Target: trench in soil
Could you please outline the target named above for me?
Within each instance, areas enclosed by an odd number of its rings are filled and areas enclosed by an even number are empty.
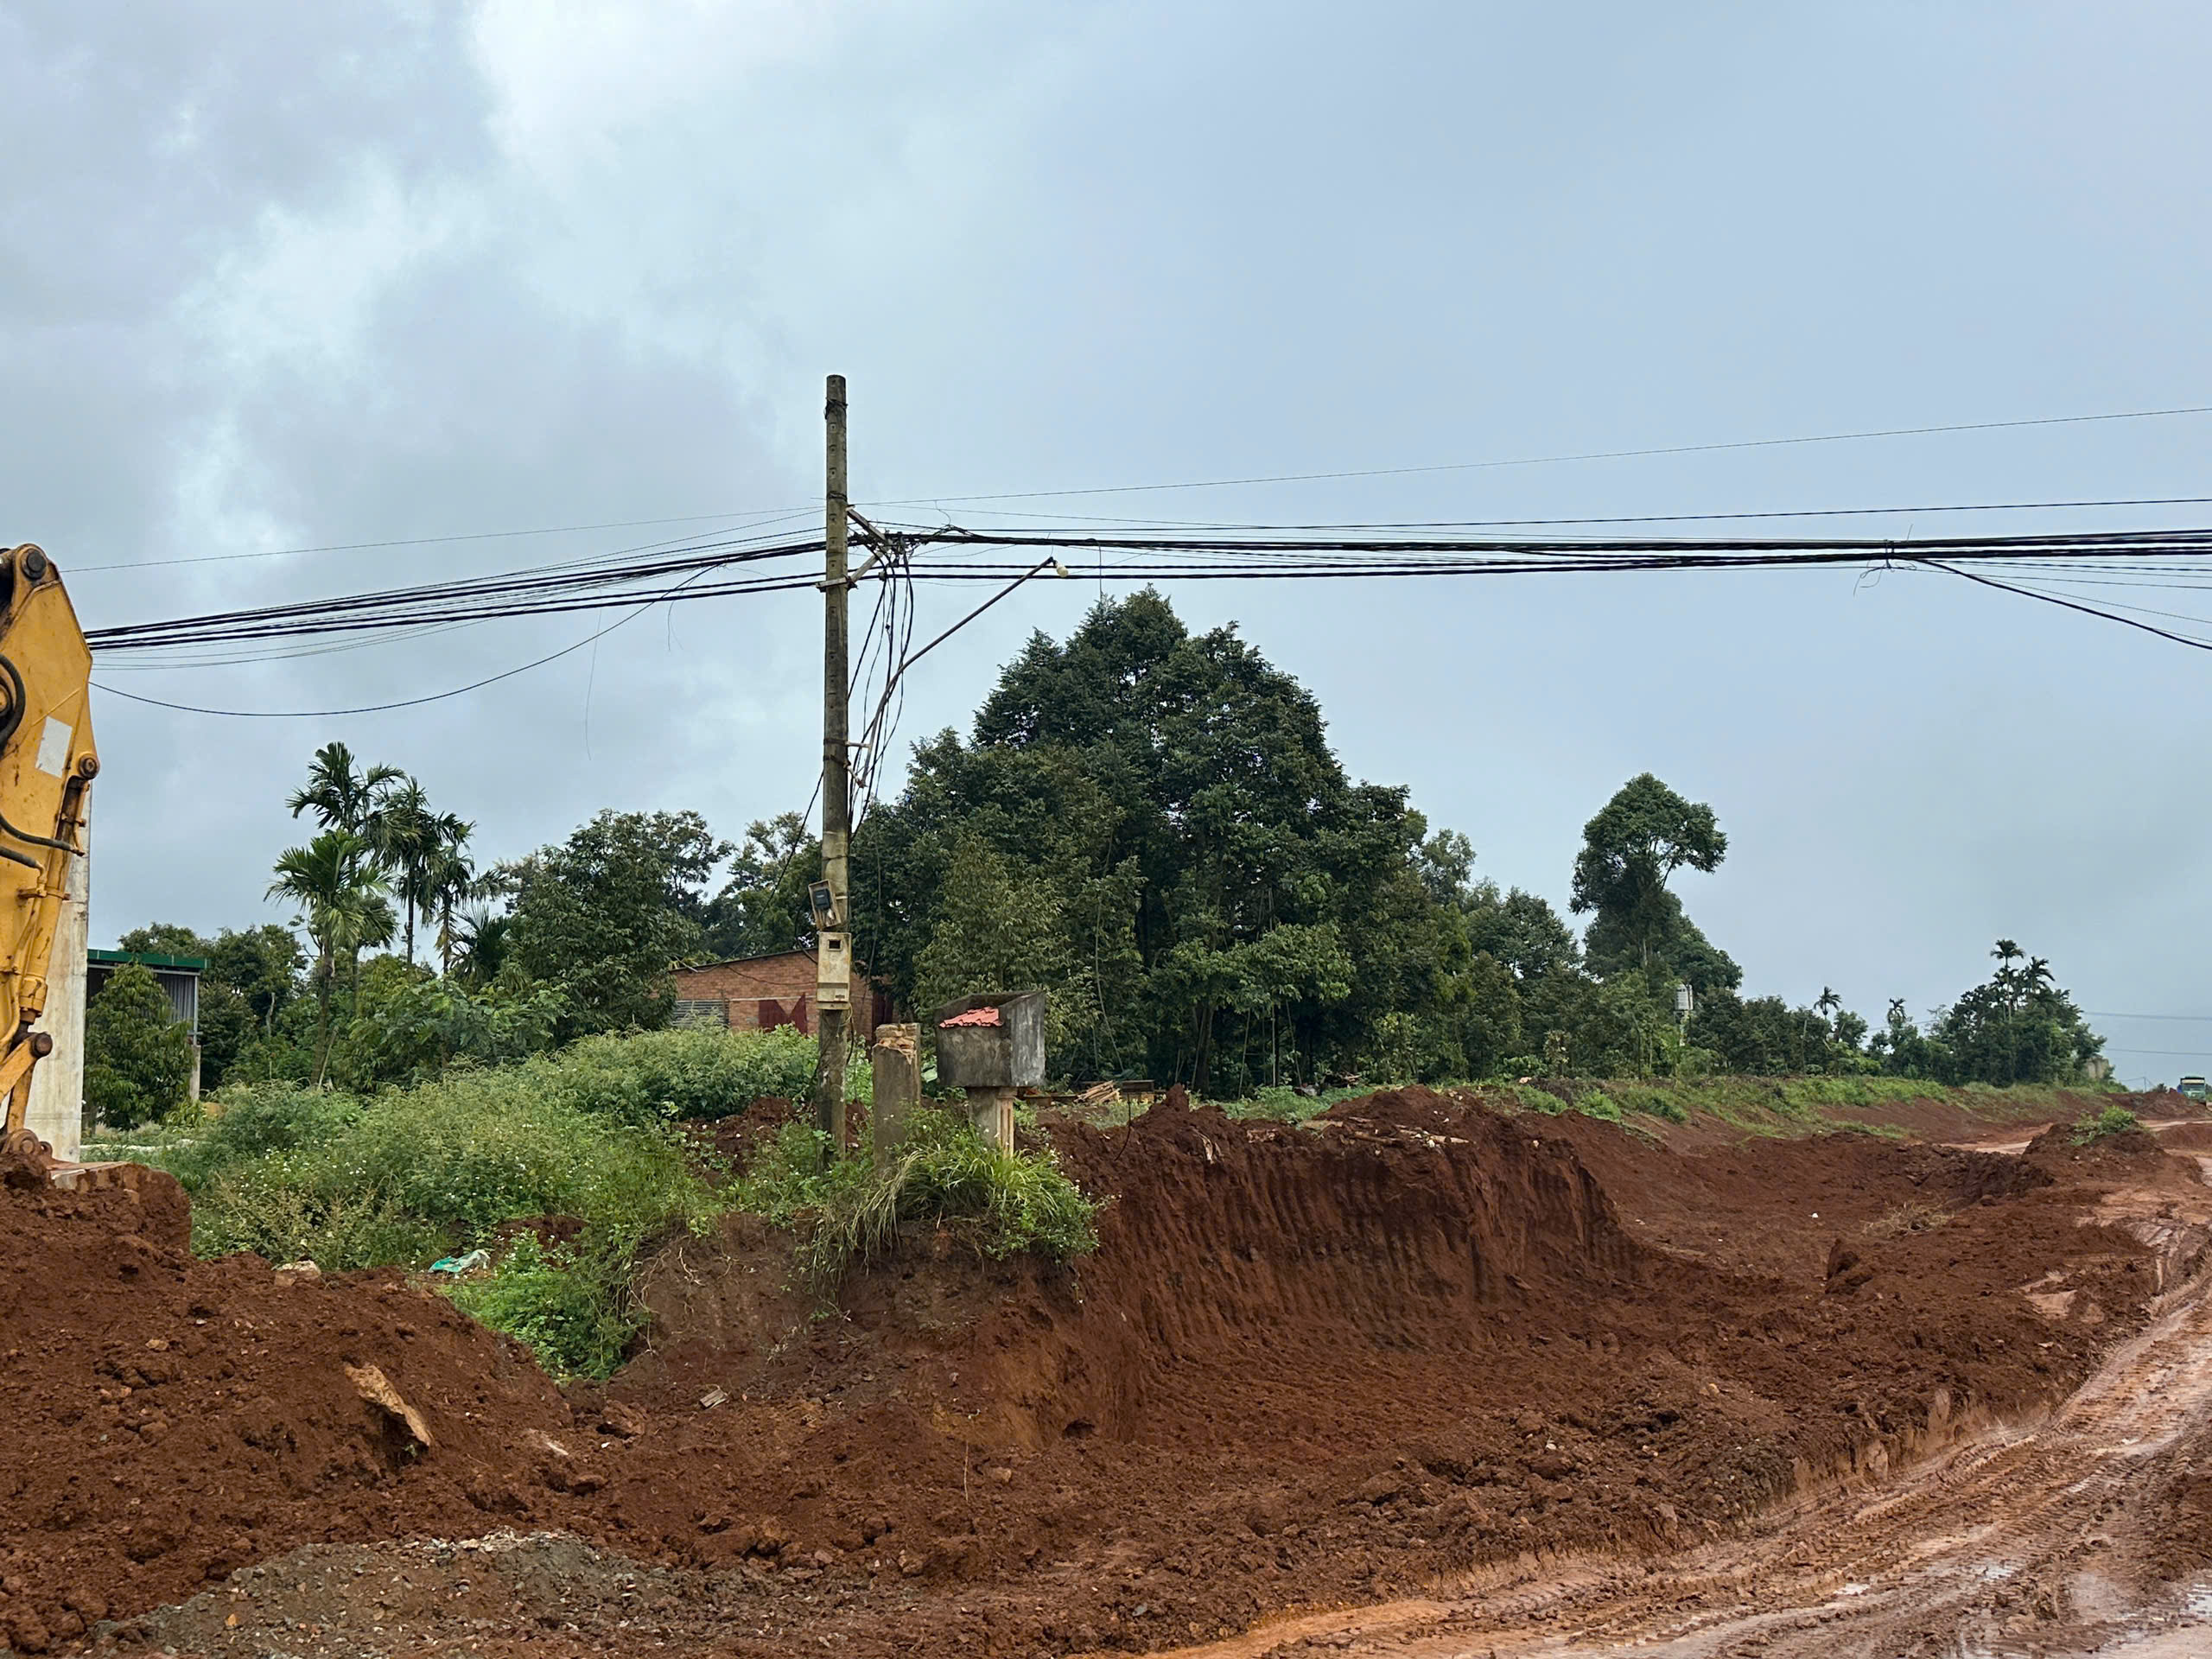
[[[252,1564],[377,1539],[556,1529],[653,1587],[650,1617],[550,1616],[519,1579],[486,1630],[528,1624],[541,1652],[664,1641],[762,1654],[825,1640],[849,1655],[963,1644],[985,1653],[1157,1649],[1230,1636],[1304,1608],[1375,1603],[1562,1560],[1643,1562],[1726,1548],[1799,1510],[1880,1484],[1978,1434],[2044,1418],[2151,1320],[2202,1250],[2208,1195],[2192,1159],[2045,1142],[2009,1155],[1849,1135],[1678,1153],[1593,1121],[1501,1116],[1473,1102],[1408,1090],[1343,1104],[1308,1129],[1231,1122],[1211,1111],[1155,1110],[1123,1130],[1058,1129],[1059,1153],[1090,1190],[1111,1195],[1097,1255],[1071,1271],[979,1261],[955,1232],[910,1236],[893,1261],[850,1278],[827,1318],[789,1287],[789,1243],[741,1222],[664,1253],[649,1277],[652,1344],[609,1389],[556,1391],[517,1352],[392,1274],[297,1284],[250,1260],[190,1262],[168,1223],[125,1196],[9,1192],[0,1209],[7,1338],[0,1378],[25,1408],[0,1423],[0,1618],[21,1649],[143,1637],[220,1646],[258,1628]],[[355,1376],[371,1365],[423,1422],[429,1445],[401,1433]]]

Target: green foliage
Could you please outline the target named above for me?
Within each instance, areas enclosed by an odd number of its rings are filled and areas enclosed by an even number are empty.
[[[1071,1012],[1095,1008],[1096,998],[1079,980],[1061,920],[1058,898],[1046,878],[1025,871],[971,830],[957,838],[938,899],[938,924],[914,965],[916,1007],[926,1013],[962,997],[1047,987],[1047,1052],[1065,1050],[1076,1026]]]
[[[271,923],[243,931],[225,929],[213,940],[176,923],[152,923],[122,934],[118,948],[132,953],[157,953],[204,959],[207,965],[199,988],[199,1030],[203,1089],[212,1092],[230,1078],[251,1051],[258,1068],[240,1071],[238,1076],[270,1076],[265,1052],[278,1016],[299,994],[305,958],[291,931]]]
[[[1287,1086],[1262,1087],[1254,1090],[1245,1098],[1221,1103],[1224,1115],[1239,1119],[1258,1119],[1287,1123],[1301,1123],[1313,1119],[1342,1099],[1356,1097],[1368,1090],[1343,1088],[1319,1089],[1309,1095]]]
[[[393,957],[369,963],[354,1001],[350,1024],[333,1058],[333,1073],[341,1086],[367,1091],[390,1084],[416,1084],[432,1080],[457,1060],[486,1065],[514,1061],[546,1049],[562,1007],[558,992],[544,987],[522,991],[473,991],[454,979],[442,979]]]
[[[536,1062],[524,1071],[546,1093],[585,1113],[635,1124],[671,1119],[718,1119],[742,1110],[764,1097],[804,1098],[812,1083],[819,1048],[814,1039],[783,1027],[771,1031],[676,1030],[585,1039],[563,1052],[556,1059]],[[865,1073],[865,1057],[855,1057],[856,1069]]]
[[[730,875],[706,909],[704,948],[717,958],[745,957],[814,946],[808,887],[822,873],[818,842],[809,835],[803,815],[788,811],[772,819],[752,823],[733,860]]]
[[[85,1097],[93,1122],[121,1128],[168,1116],[188,1101],[193,1060],[190,1027],[175,1020],[169,1001],[149,968],[135,962],[118,968],[86,1008]]]
[[[397,919],[385,894],[387,887],[367,841],[352,830],[334,826],[318,834],[307,846],[285,850],[277,860],[267,896],[285,899],[299,907],[299,918],[318,949],[313,976],[319,1003],[315,1078],[319,1083],[326,1073],[331,1032],[331,1004],[341,962],[353,969],[361,950],[384,944],[392,937]],[[295,811],[300,810],[301,797],[295,797]]]
[[[2072,1125],[2069,1138],[2074,1146],[2082,1147],[2101,1140],[2139,1130],[2142,1126],[2137,1113],[2113,1104],[2096,1113],[2084,1116]]]
[[[575,830],[566,842],[499,868],[496,879],[512,897],[512,912],[505,943],[506,953],[528,982],[556,988],[563,1001],[556,1035],[563,1041],[588,1033],[657,1028],[664,1024],[675,1001],[670,965],[696,955],[703,941],[703,883],[730,849],[714,838],[696,812],[625,813],[607,810]]]
[[[2001,1085],[2022,1082],[2059,1082],[2078,1078],[2103,1046],[2067,992],[2056,986],[2046,959],[2028,957],[2011,940],[1999,940],[1992,953],[2000,964],[1989,981],[1967,992],[1935,1025],[1932,1046],[1942,1075],[1949,1081],[1980,1080]]]
[[[1065,1174],[1051,1152],[1007,1153],[989,1143],[957,1112],[925,1108],[915,1114],[901,1151],[882,1176],[825,1178],[810,1237],[802,1253],[802,1263],[817,1283],[833,1287],[850,1265],[872,1260],[887,1248],[903,1223],[960,1223],[978,1248],[993,1258],[1023,1254],[1063,1262],[1096,1249],[1096,1217],[1099,1209]],[[773,1155],[784,1166],[792,1149],[779,1144]]]
[[[455,1070],[433,1084],[366,1098],[280,1084],[226,1089],[207,1122],[131,1149],[132,1154],[175,1172],[194,1197],[194,1248],[204,1255],[251,1249],[274,1262],[310,1258],[329,1271],[386,1264],[415,1267],[471,1247],[495,1247],[515,1222],[559,1217],[577,1224],[573,1242],[535,1259],[510,1249],[489,1287],[472,1286],[462,1299],[480,1318],[532,1344],[550,1370],[606,1375],[636,1325],[627,1287],[637,1253],[656,1236],[705,1227],[727,1203],[708,1185],[680,1136],[636,1103],[681,1096],[664,1040],[639,1042],[636,1084],[624,1086],[619,1040],[588,1046],[585,1056],[537,1057],[519,1066]]]
[[[1741,1000],[1733,990],[1717,988],[1700,994],[1689,1024],[1694,1039],[1716,1053],[1719,1070],[1737,1075],[1757,1076],[1831,1072],[1845,1073],[1872,1069],[1872,1061],[1859,1050],[1856,1039],[1864,1033],[1864,1021],[1845,1013],[1833,1020],[1816,1007],[1791,1008],[1777,995]]]
[[[206,1103],[201,1118],[183,1127],[172,1146],[148,1158],[177,1176],[191,1192],[204,1190],[212,1176],[230,1166],[249,1165],[270,1155],[332,1141],[358,1122],[362,1108],[352,1096],[280,1083],[233,1084]]]
[[[1087,1073],[1187,1079],[1207,1093],[1236,1094],[1265,1083],[1309,1081],[1352,1065],[1374,1045],[1376,1019],[1441,1005],[1441,984],[1466,954],[1457,927],[1423,887],[1414,858],[1427,830],[1400,791],[1352,783],[1335,760],[1313,696],[1227,629],[1192,636],[1155,592],[1100,604],[1063,645],[1038,635],[1002,675],[966,743],[950,732],[919,747],[901,795],[871,815],[855,847],[855,902],[865,955],[909,1004],[980,975],[1024,969],[1068,1021],[1059,1064]],[[979,949],[966,940],[981,925],[1003,936]]]
[[[458,1307],[484,1325],[516,1337],[528,1346],[542,1368],[557,1377],[582,1376],[603,1380],[617,1368],[641,1322],[621,1260],[604,1254],[588,1255],[559,1245],[548,1251],[534,1231],[519,1232],[489,1276],[456,1282],[448,1293]]]
[[[435,1254],[490,1243],[502,1222],[553,1215],[581,1219],[589,1237],[631,1247],[652,1233],[705,1217],[715,1207],[675,1135],[657,1127],[613,1122],[541,1095],[518,1067],[454,1073],[434,1084],[360,1103],[356,1111],[319,1117],[305,1104],[291,1115],[315,1133],[284,1148],[196,1171],[195,1243],[206,1254],[249,1249],[276,1261],[305,1255],[332,1269],[399,1262],[421,1267]],[[406,1232],[409,1255],[376,1241],[387,1224]]]
[[[1692,924],[1667,881],[1681,868],[1712,872],[1725,857],[1728,842],[1710,806],[1689,802],[1649,772],[1630,779],[1586,826],[1584,845],[1574,863],[1571,906],[1577,913],[1595,912],[1585,943],[1592,970],[1606,977],[1627,969],[1659,970],[1667,977],[1688,980],[1694,988],[1733,988],[1740,982],[1740,969]]]

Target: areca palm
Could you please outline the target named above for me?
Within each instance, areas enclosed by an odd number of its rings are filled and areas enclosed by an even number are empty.
[[[357,964],[359,950],[389,941],[395,920],[385,895],[385,883],[366,841],[346,829],[330,828],[315,836],[308,845],[286,850],[276,861],[268,896],[289,899],[299,907],[299,919],[317,947],[315,976],[318,996],[318,1026],[315,1083],[321,1085],[328,1060],[331,1001],[339,958]]]
[[[312,810],[319,824],[363,836],[381,793],[404,776],[397,768],[379,765],[357,771],[356,759],[346,743],[335,740],[316,751],[309,765],[308,783],[289,798],[288,804],[294,817]]]
[[[474,825],[448,813],[435,820],[435,838],[422,873],[421,891],[425,916],[435,911],[438,920],[438,941],[442,973],[452,973],[456,942],[454,924],[454,906],[478,893],[480,886],[474,861],[466,848]]]
[[[440,819],[431,811],[427,793],[416,779],[395,772],[389,786],[377,798],[363,828],[364,836],[380,864],[395,878],[394,886],[404,908],[404,950],[410,965],[413,961],[417,913],[429,906],[425,879],[440,842]]]

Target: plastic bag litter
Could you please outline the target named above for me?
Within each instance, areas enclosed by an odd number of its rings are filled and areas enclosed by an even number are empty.
[[[435,1274],[461,1274],[492,1265],[489,1252],[479,1248],[461,1256],[444,1258],[433,1263],[429,1270]]]

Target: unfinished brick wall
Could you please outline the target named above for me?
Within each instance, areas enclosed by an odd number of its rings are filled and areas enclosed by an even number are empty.
[[[734,1030],[768,1029],[788,1025],[809,1034],[816,1028],[814,995],[817,966],[812,952],[797,951],[677,969],[673,976],[679,1003],[721,1002],[726,1010],[728,1027]],[[889,1002],[870,982],[860,978],[854,982],[854,1031],[864,1039],[888,1013]]]

